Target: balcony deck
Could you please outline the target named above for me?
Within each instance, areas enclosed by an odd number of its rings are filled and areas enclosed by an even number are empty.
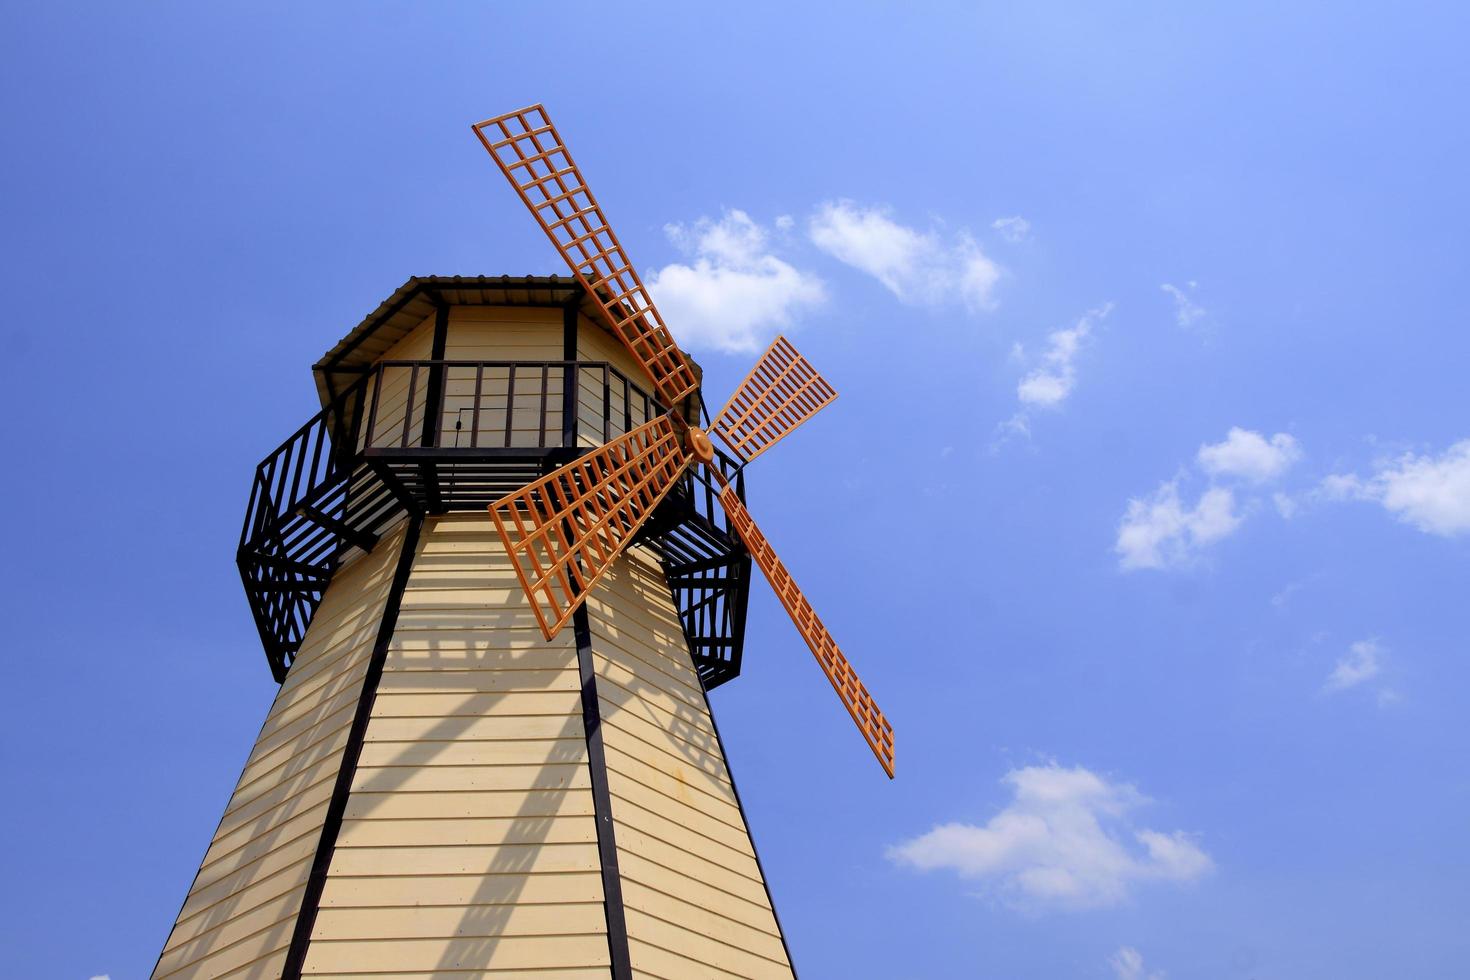
[[[273,675],[282,681],[335,570],[356,551],[371,551],[381,534],[403,515],[482,509],[505,494],[652,418],[662,410],[649,394],[608,363],[589,361],[423,361],[379,361],[257,466],[236,561]],[[660,555],[700,679],[708,690],[739,675],[751,562],[716,500],[718,489],[698,468],[691,469],[641,530],[639,539]],[[736,461],[720,452],[715,462],[744,498],[743,476]]]

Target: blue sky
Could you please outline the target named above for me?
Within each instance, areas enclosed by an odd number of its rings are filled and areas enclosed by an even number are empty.
[[[797,964],[806,977],[1348,978],[1461,976],[1470,950],[1470,779],[1465,768],[1470,467],[1466,388],[1467,24],[1457,5],[857,4],[828,9],[752,3],[509,10],[485,5],[7,5],[3,53],[5,352],[0,396],[10,422],[3,593],[9,644],[3,711],[6,960],[14,976],[130,979],[150,970],[273,693],[231,560],[253,465],[315,410],[308,365],[409,275],[563,271],[469,132],[471,120],[545,101],[717,399],[745,373],[756,346],[782,328],[843,392],[838,402],[751,469],[751,508],[898,728],[899,780],[884,779],[765,587],[754,592],[744,675],[712,697]]]

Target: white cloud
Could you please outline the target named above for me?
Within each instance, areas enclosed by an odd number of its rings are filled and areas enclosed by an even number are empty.
[[[1177,479],[1162,484],[1149,499],[1131,499],[1119,527],[1115,547],[1122,569],[1154,568],[1159,569],[1187,564],[1203,548],[1233,533],[1244,520],[1236,511],[1234,493],[1228,488],[1212,487],[1206,490],[1192,508],[1187,509],[1181,501]]]
[[[1161,971],[1146,972],[1142,955],[1133,947],[1123,946],[1110,956],[1108,962],[1112,969],[1117,980],[1165,980],[1165,974]]]
[[[1052,332],[1048,337],[1046,348],[1039,357],[1039,363],[1018,382],[1017,393],[1020,409],[1009,419],[1000,423],[991,450],[995,451],[1012,437],[1029,438],[1031,433],[1030,412],[1036,409],[1059,409],[1077,384],[1076,358],[1091,336],[1097,322],[1105,318],[1111,310],[1113,304],[1107,303],[1084,314],[1072,327]],[[1023,346],[1018,342],[1011,345],[1010,360],[1023,365],[1028,361]]]
[[[1358,499],[1377,502],[1396,517],[1422,531],[1447,537],[1470,532],[1470,440],[1463,440],[1451,446],[1440,456],[1405,454],[1393,460],[1379,461],[1374,474],[1366,480],[1354,474],[1332,474],[1319,484],[1319,495],[1333,500]]]
[[[665,318],[677,324],[678,336],[692,347],[707,347],[726,352],[757,352],[781,329],[790,326],[799,312],[820,306],[826,299],[825,286],[817,276],[799,270],[768,251],[766,231],[741,210],[730,210],[718,221],[702,218],[691,226],[672,224],[664,228],[670,239],[693,257],[693,264],[671,264],[653,272],[647,285]]]
[[[1048,336],[1048,345],[1042,356],[1042,363],[1018,384],[1017,395],[1023,406],[1053,408],[1063,403],[1074,387],[1076,379],[1075,359],[1080,349],[1090,336],[1095,322],[1107,316],[1112,307],[1108,304],[1081,317],[1073,327],[1053,332]]]
[[[1192,507],[1186,506],[1179,489],[1187,474],[1183,471],[1173,479],[1160,484],[1151,497],[1130,499],[1120,524],[1115,545],[1122,569],[1179,567],[1187,565],[1205,547],[1237,531],[1248,514],[1260,511],[1265,499],[1249,492],[1238,502],[1235,488],[1217,485],[1218,479],[1234,480],[1255,486],[1278,480],[1301,456],[1300,446],[1290,434],[1279,433],[1269,438],[1258,432],[1232,427],[1222,442],[1202,444],[1196,454],[1196,465],[1211,481]],[[1269,498],[1282,519],[1292,518],[1299,509],[1298,501],[1287,493],[1277,491]]]
[[[1013,243],[1024,241],[1029,235],[1032,226],[1027,219],[1019,216],[999,218],[992,222],[991,227],[995,230],[1006,240]]]
[[[1219,443],[1202,445],[1196,457],[1202,469],[1213,476],[1232,476],[1258,484],[1272,481],[1284,473],[1301,455],[1300,446],[1290,434],[1278,433],[1268,439],[1258,432],[1232,427],[1225,440]]]
[[[1382,670],[1381,656],[1384,651],[1376,640],[1371,639],[1354,642],[1350,647],[1348,653],[1339,659],[1325,682],[1324,690],[1329,693],[1345,690],[1359,685],[1376,677]]]
[[[959,823],[942,824],[924,835],[888,848],[889,859],[920,870],[950,869],[965,878],[989,881],[1005,901],[1024,909],[1107,907],[1123,902],[1137,883],[1147,881],[1189,882],[1213,870],[1213,860],[1185,833],[1135,829],[1129,815],[1148,801],[1130,784],[1114,783],[1082,767],[1066,769],[1052,764],[1013,770],[1003,778],[1014,794],[1008,806],[982,826]]]
[[[894,221],[883,207],[864,207],[847,200],[821,204],[809,225],[809,236],[816,246],[842,262],[875,277],[901,301],[913,305],[940,306],[957,298],[972,311],[992,309],[995,305],[993,291],[1002,274],[1000,267],[988,258],[969,235],[961,232],[949,245],[935,232],[922,232]]]
[[[1185,290],[1168,283],[1161,284],[1160,288],[1174,299],[1176,322],[1180,327],[1188,328],[1192,326],[1206,315],[1206,310],[1192,300],[1187,290],[1192,290],[1197,284],[1193,281],[1189,281]]]
[[[90,980],[110,980],[110,975],[98,975],[90,978]]]

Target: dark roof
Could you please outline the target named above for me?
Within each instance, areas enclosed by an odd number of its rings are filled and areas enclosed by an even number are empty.
[[[312,366],[320,397],[324,406],[330,401],[328,377],[340,373],[355,377],[436,310],[436,301],[452,305],[537,306],[560,306],[581,300],[584,291],[573,279],[552,276],[418,276],[410,278]],[[341,391],[349,379],[332,378],[332,388]]]

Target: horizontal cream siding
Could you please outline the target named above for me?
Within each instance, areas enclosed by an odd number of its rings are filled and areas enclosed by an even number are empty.
[[[569,629],[549,644],[543,639],[488,515],[470,514],[428,520],[405,593],[309,949],[305,973],[312,976],[353,975],[365,972],[426,976],[436,971],[581,976],[586,970],[606,976],[609,952],[575,648]]]
[[[412,406],[409,402],[412,370],[407,367],[383,367],[380,386],[370,384],[367,393],[367,405],[372,414],[371,432],[365,423],[358,443],[377,447],[398,446],[404,437],[406,420],[408,445],[417,445],[422,434],[427,388],[427,373],[420,369],[412,394]],[[414,361],[431,359],[435,318],[431,314],[381,356],[378,361]]]
[[[563,312],[561,308],[529,307],[451,306],[446,343],[446,360],[468,360],[559,361],[563,359]]]
[[[531,365],[535,362],[562,361],[564,352],[563,311],[559,308],[513,307],[451,307],[446,337],[445,360],[520,362],[513,375],[508,367],[451,367],[446,371],[444,407],[440,421],[440,446],[492,448],[511,446],[520,448],[561,445],[564,371]],[[480,391],[478,420],[475,416],[477,377]]]
[[[274,702],[158,964],[155,977],[221,977],[237,970],[260,977],[277,975],[292,934],[369,656],[377,634],[402,536],[402,531],[386,539],[371,553],[339,571],[324,596],[293,665]]]
[[[608,371],[606,379],[600,371],[586,370],[580,371],[578,397],[578,444],[584,446],[593,446],[617,437],[629,429],[643,424],[657,414],[657,406],[637,393],[651,394],[652,384],[642,368],[622,343],[589,318],[579,315],[577,357],[584,361],[607,362],[623,376]],[[604,388],[606,383],[606,407],[604,411]],[[608,422],[604,431],[604,418]]]
[[[439,446],[463,448],[526,448],[561,445],[566,371],[543,365],[564,360],[563,312],[560,308],[455,306],[450,308],[444,359],[451,362],[516,362],[517,367],[462,364],[445,368],[443,406],[437,421]],[[584,366],[574,378],[578,445],[593,447],[649,420],[658,410],[649,397],[651,381],[623,345],[589,318],[579,315],[577,359],[611,364],[613,372]],[[359,444],[382,449],[421,445],[429,384],[428,367],[382,366],[380,390],[368,390],[373,425],[359,437]],[[383,355],[380,361],[428,360],[432,353],[434,317],[429,316]]]
[[[790,977],[792,972],[734,790],[662,571],[648,550],[635,547],[618,560],[588,602],[630,948],[635,974],[654,977]]]

